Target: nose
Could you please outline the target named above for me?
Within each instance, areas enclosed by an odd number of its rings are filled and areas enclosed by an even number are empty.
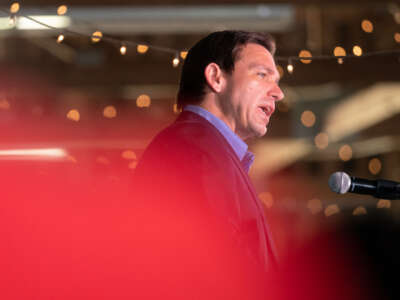
[[[277,83],[276,83],[271,91],[271,95],[274,99],[275,101],[279,101],[283,99],[284,98],[284,94],[283,92]]]

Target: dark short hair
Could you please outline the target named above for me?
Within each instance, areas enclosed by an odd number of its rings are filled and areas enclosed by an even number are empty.
[[[221,69],[228,73],[232,72],[234,68],[234,64],[240,53],[240,51],[246,44],[251,43],[259,44],[264,47],[273,55],[275,52],[275,43],[271,35],[266,33],[228,30],[230,31],[221,31],[212,33],[195,44],[189,51],[183,65],[181,76],[180,85],[177,97],[177,105],[180,109],[187,104],[193,104],[200,103],[205,92],[206,82],[204,72],[207,65],[213,62],[219,65]]]

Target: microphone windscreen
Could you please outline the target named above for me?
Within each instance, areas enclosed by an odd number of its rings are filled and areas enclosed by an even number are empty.
[[[329,186],[332,191],[338,193],[343,194],[349,191],[351,183],[351,179],[349,175],[343,172],[335,172],[330,176],[329,181]]]

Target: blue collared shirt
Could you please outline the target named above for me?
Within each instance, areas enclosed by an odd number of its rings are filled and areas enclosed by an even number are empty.
[[[254,161],[254,154],[249,151],[247,144],[228,127],[227,124],[214,115],[208,111],[199,106],[193,105],[185,105],[184,110],[193,112],[202,117],[208,121],[224,136],[227,141],[231,146],[241,162],[244,169],[248,172],[251,166]]]

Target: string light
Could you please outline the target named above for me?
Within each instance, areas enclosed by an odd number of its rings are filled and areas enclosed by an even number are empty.
[[[20,4],[17,2],[15,2],[11,4],[10,9],[10,13],[12,14],[16,14],[20,9]]]
[[[317,148],[321,149],[321,150],[326,148],[328,146],[329,142],[329,138],[327,134],[323,132],[317,134],[315,138],[314,137],[314,142]]]
[[[61,43],[64,39],[65,38],[63,34],[60,34],[57,38],[57,43]]]
[[[287,69],[290,75],[291,73],[292,75],[294,68],[290,57],[288,60],[288,62]]]
[[[338,153],[339,156],[342,161],[349,161],[352,157],[352,150],[351,146],[350,146],[346,144],[346,145],[341,146]]]
[[[186,59],[188,52],[189,51],[181,51],[180,53],[180,57],[183,59]]]
[[[322,205],[322,201],[321,200],[317,198],[312,198],[314,199],[310,199],[307,203],[307,207],[311,212],[312,214],[316,214],[322,211],[323,207]]]
[[[362,48],[360,46],[356,45],[353,47],[353,51],[354,55],[359,56],[363,55],[362,54]]]
[[[299,57],[304,58],[308,57],[312,57],[312,55],[310,51],[306,50],[301,50],[299,54]],[[304,64],[310,64],[312,61],[313,60],[305,59],[300,59],[300,61]]]
[[[127,50],[127,47],[123,44],[122,46],[121,44],[120,51],[121,55],[125,55]]]
[[[381,171],[382,165],[381,161],[378,158],[374,158],[369,161],[368,168],[370,172],[370,173],[375,175],[379,173]]]
[[[59,15],[63,15],[66,14],[68,9],[66,5],[60,5],[57,10],[57,14]]]
[[[141,44],[137,45],[137,52],[141,54],[143,54],[147,52],[149,47],[146,45]]]
[[[93,33],[91,39],[93,43],[96,43],[100,41],[103,36],[102,32],[100,31],[96,31],[94,32]]]
[[[117,111],[115,107],[111,105],[107,106],[106,106],[103,111],[103,116],[107,118],[115,118],[117,115]]]
[[[309,63],[313,60],[325,60],[333,58],[336,58],[339,64],[342,64],[346,55],[344,49],[340,47],[336,47],[335,50],[338,48],[342,50],[344,54],[335,54],[334,56],[328,55],[324,55],[312,56],[312,53],[304,52],[298,57],[275,57],[276,61],[289,61],[287,67],[289,73],[292,74],[294,67],[291,60],[299,60],[303,63]],[[180,55],[181,59],[185,59],[188,51],[177,51],[179,50],[164,47],[140,44],[133,42],[125,41],[125,43],[131,43],[137,45],[137,52],[142,54],[147,52],[149,48],[154,48],[155,50],[170,53],[178,53],[178,60]],[[19,11],[20,7],[19,2],[14,2],[10,7],[11,16],[10,17],[9,22],[11,26],[15,26],[17,21],[15,13]],[[400,50],[395,49],[391,50],[385,50],[370,52],[363,55],[364,56],[383,56],[400,53]],[[361,28],[367,32],[371,32],[374,30],[372,22],[368,20],[363,20],[361,23]],[[98,42],[104,38],[103,35],[100,31],[95,31],[92,35],[88,35],[93,42]],[[19,15],[19,17],[27,18],[27,19],[40,25],[54,30],[55,28],[42,22],[40,22],[28,16],[23,15]],[[124,41],[112,37],[108,37],[103,39],[108,42],[121,45]],[[68,7],[65,5],[60,5],[57,10],[58,15],[64,14],[68,11]],[[397,43],[400,43],[400,34],[396,32],[394,38]],[[78,32],[69,31],[71,34],[86,35]],[[396,10],[396,11],[400,17],[400,11]],[[308,57],[311,59],[303,59]],[[177,64],[176,59],[174,65]],[[394,12],[391,13],[395,16]]]
[[[398,43],[400,43],[400,33],[396,32],[394,35],[394,40]]]
[[[141,95],[140,94],[136,100],[136,103],[137,107],[143,108],[144,107],[149,107],[151,103],[151,99],[148,95],[144,94]]]
[[[344,61],[342,57],[345,57],[346,56],[346,52],[345,49],[339,46],[338,46],[336,47],[335,47],[333,52],[335,57],[340,57],[337,60],[339,64],[343,64]]]
[[[72,121],[78,122],[80,119],[80,115],[79,111],[75,109],[71,109],[67,114],[67,118]]]
[[[307,110],[303,112],[301,116],[301,120],[302,124],[306,127],[312,127],[315,123],[316,119],[315,115],[312,111],[308,110]]]
[[[178,55],[175,55],[175,56],[172,61],[172,64],[174,68],[178,67],[178,66],[180,62]]]
[[[372,33],[374,28],[372,22],[366,19],[361,22],[361,27],[364,32],[368,33]]]

